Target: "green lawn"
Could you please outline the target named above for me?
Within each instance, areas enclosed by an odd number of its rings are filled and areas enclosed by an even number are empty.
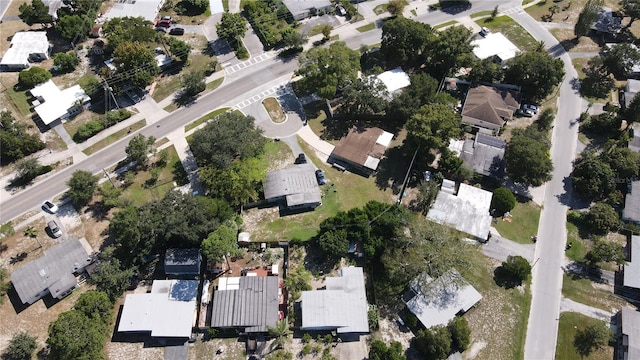
[[[608,346],[602,349],[597,350],[593,352],[587,357],[583,357],[579,355],[574,346],[574,339],[577,332],[585,328],[590,324],[601,320],[593,319],[581,314],[573,312],[566,312],[560,314],[559,323],[557,345],[555,358],[565,360],[609,360],[613,358],[613,348]]]
[[[488,28],[493,32],[500,32],[513,43],[522,51],[532,50],[535,49],[538,43],[525,29],[508,16],[500,16],[490,21],[486,18],[475,21],[479,26]]]
[[[11,87],[6,87],[7,94],[9,95],[13,102],[15,106],[20,112],[22,116],[27,117],[31,112],[31,106],[28,101],[29,96],[26,93],[26,91],[16,91]]]
[[[443,28],[456,24],[457,24],[457,21],[455,20],[451,20],[437,25],[433,27],[433,28],[437,30]]]
[[[133,124],[129,128],[125,128],[114,133],[86,148],[82,151],[87,155],[90,155],[115,142],[126,136],[131,132],[142,128],[146,125],[146,121],[147,120],[143,119]]]
[[[567,233],[567,242],[572,244],[572,248],[566,251],[566,254],[569,259],[579,262],[583,262],[588,249],[589,244],[586,240],[581,238],[579,230],[577,226],[571,222],[567,221],[566,223]]]
[[[376,15],[379,15],[384,13],[388,11],[387,8],[388,8],[388,4],[379,4],[381,5],[377,5],[373,10]]]
[[[317,234],[319,224],[325,219],[334,215],[339,211],[345,211],[355,207],[360,207],[370,200],[375,200],[388,203],[392,202],[392,194],[390,189],[383,191],[376,186],[374,177],[367,178],[347,172],[341,172],[322,162],[315,156],[315,152],[307,145],[299,139],[298,141],[306,154],[309,161],[323,170],[328,181],[326,185],[321,186],[323,197],[321,206],[310,212],[271,219],[266,219],[259,223],[260,231],[253,235],[256,239],[265,240],[288,240],[293,239],[308,240]],[[284,151],[290,153],[288,146]]]
[[[275,97],[268,97],[262,101],[263,106],[269,115],[272,121],[276,123],[281,123],[285,121],[286,117],[279,103]]]
[[[594,287],[591,280],[577,276],[564,274],[563,278],[562,295],[577,302],[608,311],[612,311],[612,307],[618,309],[627,303],[616,297],[612,292],[599,288]]]
[[[375,23],[369,23],[369,24],[358,27],[356,30],[360,32],[365,32],[370,31],[376,28]]]
[[[493,12],[493,10],[484,10],[486,11],[482,11],[471,14],[470,16],[472,19],[475,18],[486,16],[490,16]]]
[[[188,132],[193,129],[205,122],[216,117],[217,116],[229,110],[229,108],[219,108],[200,118],[185,126],[185,132]]]
[[[510,212],[512,216],[510,222],[503,221],[503,218],[498,218],[498,223],[493,225],[498,231],[502,237],[524,244],[531,244],[531,236],[538,234],[537,233],[541,208],[531,201],[524,203],[517,202],[515,208]]]
[[[120,197],[129,200],[133,206],[140,206],[150,201],[162,199],[168,191],[174,187],[174,181],[177,181],[177,177],[174,174],[174,168],[182,169],[182,165],[174,146],[172,145],[165,149],[169,154],[166,166],[162,168],[161,172],[156,183],[150,186],[144,185],[151,177],[151,170],[153,165],[150,165],[147,170],[139,171],[136,175],[134,183],[125,189]],[[153,164],[153,159],[151,159],[149,164]],[[184,174],[184,169],[181,173]]]

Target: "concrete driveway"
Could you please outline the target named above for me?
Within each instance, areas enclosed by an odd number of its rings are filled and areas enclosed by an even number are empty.
[[[529,262],[533,261],[535,246],[534,244],[520,244],[508,239],[499,236],[493,228],[491,231],[492,237],[488,242],[482,245],[482,252],[487,256],[502,262],[506,260],[509,255],[517,255],[526,258]]]
[[[263,45],[254,30],[249,25],[249,27],[243,39],[244,46],[246,47],[251,57],[257,56],[263,53],[264,49]]]

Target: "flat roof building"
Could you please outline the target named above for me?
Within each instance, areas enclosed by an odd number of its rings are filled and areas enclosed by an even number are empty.
[[[475,172],[487,176],[495,177],[499,179],[503,177],[504,173],[504,156],[506,145],[506,141],[497,137],[486,135],[478,132],[474,140],[466,139],[461,152],[461,157],[465,165],[470,168]]]
[[[285,207],[289,209],[308,208],[314,208],[321,205],[321,192],[315,176],[315,170],[313,166],[309,164],[299,164],[288,168],[269,172],[267,173],[264,185],[264,195],[266,200],[270,202],[284,202]]]
[[[26,69],[30,66],[29,62],[48,60],[51,47],[45,31],[22,31],[15,33],[11,39],[11,43],[10,47],[4,54],[0,63],[0,67],[4,70],[17,71]]]
[[[501,33],[490,33],[482,38],[474,40],[470,43],[473,47],[473,52],[476,57],[482,60],[488,58],[492,58],[494,62],[501,64],[505,64],[507,60],[515,57],[520,51],[516,45],[514,44]]]
[[[62,90],[55,85],[52,80],[48,81],[35,87],[29,91],[35,99],[31,102],[36,112],[44,124],[48,125],[59,119],[63,120],[77,114],[85,109],[91,99],[85,92],[79,84],[66,89]]]
[[[301,330],[336,330],[338,334],[353,333],[368,333],[369,329],[367,313],[368,312],[363,269],[359,267],[344,267],[339,270],[339,277],[329,277],[325,278],[326,290],[303,291],[301,297],[302,319]]]
[[[629,360],[640,359],[640,312],[627,308],[622,308],[617,315],[617,326],[618,358],[616,359],[625,360]]]
[[[385,131],[379,128],[361,128],[353,127],[345,137],[341,138],[331,154],[329,162],[336,162],[346,164],[349,170],[368,176],[377,170],[380,162],[383,157],[386,150],[393,138],[393,134]]]
[[[21,301],[26,304],[31,304],[48,294],[57,299],[62,299],[78,286],[75,275],[80,273],[94,260],[90,256],[90,247],[87,243],[83,244],[74,236],[45,251],[43,256],[24,265],[11,273],[11,281]]]
[[[199,282],[195,280],[154,280],[150,293],[134,294],[127,294],[118,326],[118,332],[149,333],[152,337],[167,338],[187,338],[191,336],[193,324],[195,320],[197,295]]]
[[[291,14],[294,20],[301,20],[310,17],[318,12],[323,11],[329,11],[331,7],[331,2],[328,0],[283,0],[283,2]]]
[[[640,224],[640,180],[635,180],[637,181],[632,181],[629,187],[630,191],[626,194],[625,199],[625,204],[624,208],[622,212],[622,220],[638,224]]]
[[[166,252],[164,266],[166,276],[185,277],[192,277],[190,278],[198,277],[200,273],[201,261],[201,255],[199,249],[168,249]]]
[[[121,17],[141,17],[151,22],[155,21],[158,13],[164,4],[164,0],[120,0],[115,2],[113,6],[105,15],[106,19],[109,19]]]
[[[640,236],[634,234],[631,238],[630,249],[627,263],[623,265],[624,272],[623,275],[623,286],[628,287],[640,289]]]
[[[400,68],[396,68],[382,73],[376,76],[378,80],[382,81],[385,86],[390,94],[395,92],[408,86],[411,84],[409,76]]]

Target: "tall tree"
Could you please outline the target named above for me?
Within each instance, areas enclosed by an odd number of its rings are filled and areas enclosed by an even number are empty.
[[[370,76],[359,79],[356,79],[355,82],[345,88],[342,94],[342,99],[340,111],[352,115],[372,115],[381,113],[384,110],[388,103],[386,99],[388,92],[386,86],[374,76]]]
[[[451,107],[441,104],[430,104],[422,107],[409,119],[406,125],[407,133],[407,144],[414,149],[420,147],[423,151],[427,152],[432,149],[441,149],[447,146],[450,138],[454,138],[460,135],[460,115],[454,111]]]
[[[403,353],[404,351],[401,344],[396,341],[392,341],[389,347],[381,340],[374,340],[371,344],[368,356],[369,360],[406,360],[406,357]]]
[[[201,181],[209,193],[226,200],[231,206],[238,207],[246,203],[257,200],[259,195],[259,189],[264,176],[264,169],[256,158],[242,159],[244,160],[235,161],[229,166],[225,168],[217,168],[212,165],[207,166],[201,169],[199,175]]]
[[[554,87],[560,84],[565,74],[564,65],[561,59],[553,57],[545,51],[530,51],[516,56],[508,62],[508,66],[505,72],[504,83],[516,84],[521,86],[526,97],[530,98],[535,101],[543,99],[551,93]]]
[[[44,4],[42,0],[32,0],[30,4],[26,2],[22,3],[19,7],[19,18],[25,23],[30,26],[37,23],[44,25],[49,24],[53,22],[53,18],[49,14],[49,10],[48,6]]]
[[[599,11],[602,9],[603,0],[588,0],[579,15],[578,19],[574,28],[574,34],[577,39],[588,34],[591,29],[591,27],[597,19]]]
[[[153,41],[156,37],[156,31],[151,27],[152,23],[141,17],[117,17],[111,19],[105,23],[102,29],[104,36],[107,40],[106,51],[107,54],[111,54],[119,45],[125,42],[134,42],[147,43]]]
[[[439,325],[427,329],[423,329],[419,331],[416,337],[412,339],[412,343],[421,355],[422,354],[426,359],[441,360],[446,359],[451,349],[451,335],[445,326]]]
[[[506,169],[512,180],[516,182],[535,186],[539,186],[551,179],[551,173],[553,166],[548,154],[548,146],[527,136],[513,136],[505,151]]]
[[[80,43],[86,39],[93,25],[93,21],[88,16],[74,14],[72,15],[66,15],[61,17],[56,24],[56,29],[60,32],[60,36],[65,39],[76,44]]]
[[[107,295],[107,294],[101,291],[87,291],[80,296],[74,305],[74,309],[81,312],[90,319],[98,320],[104,324],[108,324],[112,321],[113,313],[113,307],[114,305]]]
[[[473,82],[500,82],[504,76],[504,71],[501,66],[494,62],[492,58],[486,58],[476,62],[473,66],[471,71],[469,75],[469,80]]]
[[[222,16],[221,22],[216,25],[217,33],[218,37],[222,38],[231,44],[235,48],[237,47],[236,40],[243,37],[247,29],[247,22],[244,17],[237,13],[233,13],[225,12]]]
[[[439,77],[453,74],[462,66],[469,66],[473,63],[474,57],[472,52],[473,48],[471,44],[472,32],[464,26],[452,26],[438,33],[434,42],[428,47],[429,53],[429,60],[428,65],[435,67],[436,73]]]
[[[509,255],[506,260],[501,265],[507,275],[512,278],[518,282],[521,282],[527,279],[531,273],[532,268],[527,259],[521,256],[515,256]]]
[[[380,50],[385,56],[387,61],[390,66],[417,66],[421,65],[426,57],[425,51],[430,43],[435,40],[435,32],[430,25],[401,17],[398,17],[390,20],[385,21],[382,27],[382,37]]]
[[[74,310],[64,312],[53,322],[49,326],[49,336],[46,343],[49,345],[51,358],[57,360],[104,359],[103,345],[107,329],[104,323],[99,320],[87,317],[82,311]]]
[[[67,182],[69,189],[67,193],[75,205],[81,207],[87,204],[93,196],[98,180],[98,178],[88,171],[80,170],[76,170]]]
[[[141,134],[139,134],[131,139],[125,149],[125,151],[129,160],[137,163],[137,165],[144,167],[148,161],[148,154],[153,152],[153,145],[156,139],[152,136],[147,137]]]
[[[131,283],[131,279],[134,274],[134,268],[124,268],[121,263],[120,260],[114,257],[109,257],[111,258],[101,260],[95,272],[91,277],[91,281],[96,285],[97,290],[106,294],[110,300],[110,301],[115,302],[122,294]]]
[[[615,176],[614,172],[608,164],[604,162],[592,152],[586,152],[577,160],[572,173],[572,178],[573,186],[580,195],[590,200],[600,200],[606,198],[615,188],[615,184],[614,180]]]
[[[29,69],[20,71],[18,79],[20,85],[28,89],[30,89],[37,85],[45,82],[49,80],[52,76],[50,72],[38,66],[33,66]]]
[[[604,65],[602,56],[595,56],[588,60],[587,66],[584,70],[585,78],[581,80],[580,87],[581,95],[602,98],[606,98],[615,84],[614,80],[610,74],[609,70]]]
[[[145,44],[138,42],[123,42],[116,47],[113,53],[114,63],[116,67],[116,71],[115,75],[121,80],[129,81],[132,85],[142,88],[146,87],[158,73],[158,67],[156,59],[152,51]]]
[[[183,92],[188,96],[194,96],[206,89],[206,77],[204,72],[199,70],[192,70],[194,71],[187,72],[182,75],[182,80]]]
[[[602,202],[598,202],[594,204],[584,216],[585,221],[593,232],[600,234],[605,234],[611,230],[619,228],[620,222],[619,215],[611,205]]]
[[[9,342],[9,346],[7,352],[8,358],[14,360],[31,360],[33,354],[37,347],[36,341],[37,337],[31,335],[25,331],[20,332],[15,334],[14,335]]]
[[[207,238],[203,240],[201,245],[202,253],[208,260],[216,261],[219,262],[223,260],[223,256],[232,256],[230,257],[240,256],[243,252],[237,245],[237,240],[238,226],[231,220],[230,220],[219,226],[216,230],[209,234]]]
[[[627,147],[619,148],[621,147],[617,147],[602,154],[602,160],[609,165],[614,172],[617,178],[626,181],[630,181],[640,175],[640,153],[637,152]]]
[[[627,43],[620,43],[609,47],[603,51],[602,60],[602,64],[607,71],[619,79],[626,79],[636,65],[640,64],[640,52],[634,45]]]
[[[237,112],[230,112],[219,115],[215,121],[208,122],[206,126],[193,134],[192,140],[190,142],[190,148],[199,166],[203,167],[211,165],[216,168],[222,169],[229,167],[235,160],[255,157],[263,153],[266,140],[262,135],[263,131],[255,126],[253,117]]]
[[[284,319],[276,322],[276,326],[272,328],[270,326],[268,329],[269,335],[275,338],[270,347],[271,350],[279,349],[283,349],[285,344],[290,340],[290,337],[293,333],[289,328],[288,322]]]
[[[189,57],[191,49],[190,45],[183,41],[175,38],[169,38],[169,50],[172,56],[176,57],[181,64],[186,64]]]
[[[38,135],[30,133],[26,124],[16,120],[10,111],[2,111],[0,114],[0,144],[2,144],[2,150],[0,156],[0,163],[5,164],[22,158],[44,148],[45,144],[40,139]]]
[[[604,321],[596,320],[590,323],[585,327],[577,331],[574,340],[574,346],[579,354],[583,357],[587,357],[595,350],[603,348],[608,343],[612,336],[611,331]]]
[[[293,49],[298,49],[302,50],[303,45],[307,43],[308,39],[307,39],[306,35],[300,33],[291,27],[286,27],[282,32],[282,41],[284,45],[288,48]]]
[[[447,326],[448,329],[451,334],[453,347],[458,349],[460,352],[464,352],[468,347],[471,341],[471,330],[469,326],[468,322],[465,317],[459,316],[455,316],[454,319],[450,320]]]
[[[407,2],[403,0],[390,0],[387,6],[387,11],[393,16],[401,17],[403,14],[404,9],[407,5]]]
[[[627,121],[627,126],[628,128],[631,124],[640,122],[640,97],[637,93],[633,98],[630,103],[623,112],[624,119]]]
[[[630,28],[633,23],[640,17],[640,2],[637,0],[620,0],[621,9],[622,13],[630,18],[629,22],[626,26],[626,28]]]
[[[343,88],[352,83],[357,79],[357,75],[360,68],[360,56],[359,52],[348,48],[344,42],[334,42],[328,48],[320,47],[315,47],[300,55],[299,60],[300,67],[294,73],[304,77],[303,81],[305,86],[309,89],[314,89],[317,94],[322,97],[327,99],[334,98],[339,88]]]
[[[612,241],[608,241],[603,239],[596,239],[593,244],[591,250],[585,255],[585,259],[593,266],[600,262],[614,262],[618,265],[625,264],[625,257],[622,246]]]

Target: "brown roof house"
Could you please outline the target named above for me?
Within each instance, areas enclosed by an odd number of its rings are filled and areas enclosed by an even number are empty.
[[[516,100],[518,91],[505,89],[499,89],[495,87],[480,85],[469,90],[462,110],[462,123],[478,128],[480,132],[492,134],[497,133],[507,120],[512,119],[514,113],[519,107],[519,102]]]
[[[368,177],[377,169],[380,162],[394,135],[379,128],[369,128],[363,129],[355,127],[349,131],[346,137],[343,137],[335,147],[329,159],[330,163],[341,165],[353,172],[361,174]]]

